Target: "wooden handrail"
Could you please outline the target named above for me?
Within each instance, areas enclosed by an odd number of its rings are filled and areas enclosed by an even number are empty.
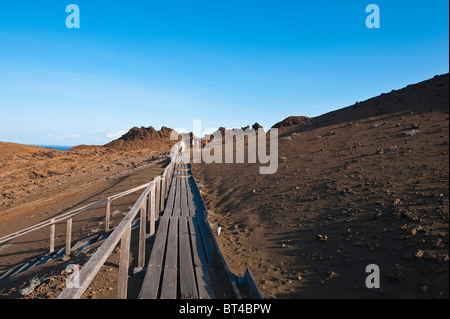
[[[10,234],[0,238],[0,244],[11,240],[42,228],[45,227],[51,226],[55,224],[72,218],[75,216],[98,207],[111,202],[122,197],[130,194],[139,190],[143,188],[148,187],[149,183],[147,183],[142,185],[128,190],[97,201],[93,203],[84,206],[70,211],[62,214],[57,217],[53,217],[49,219],[35,224],[31,226]]]
[[[77,281],[78,285],[72,285],[69,287],[65,288],[57,298],[60,299],[76,299],[80,298],[105,262],[120,240],[123,240],[124,233],[127,236],[126,230],[130,230],[130,225],[140,210],[143,201],[155,185],[155,179],[141,195],[127,215],[123,219],[120,223],[100,247],[84,267],[79,271]],[[119,269],[120,274],[124,272]],[[121,281],[119,277],[119,282]]]
[[[138,258],[138,267],[142,267],[145,259],[145,252],[146,228],[142,225],[147,219],[146,214],[149,213],[150,221],[150,230],[154,229],[155,216],[150,216],[156,212],[159,212],[160,205],[157,199],[159,197],[163,203],[165,195],[161,190],[161,183],[172,179],[174,169],[175,161],[171,161],[164,171],[163,176],[158,176],[151,182],[140,196],[131,209],[115,229],[86,264],[72,280],[78,285],[69,284],[60,294],[56,299],[76,299],[80,298],[89,285],[119,242],[121,242],[118,285],[118,299],[125,299],[127,296],[127,290],[129,259],[131,229],[131,225],[138,213],[141,212],[140,221],[139,247]]]

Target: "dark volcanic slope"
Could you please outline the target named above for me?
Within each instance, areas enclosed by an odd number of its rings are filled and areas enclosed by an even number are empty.
[[[272,175],[258,175],[259,164],[194,164],[194,175],[202,186],[205,201],[212,213],[209,218],[215,228],[220,222],[222,229],[218,242],[232,271],[241,276],[246,267],[250,267],[265,297],[288,298],[356,298],[449,298],[449,266],[448,262],[449,226],[449,76],[447,74],[311,119],[307,122],[280,129],[278,172]],[[365,286],[367,264],[378,264],[381,274],[381,289],[368,290]]]

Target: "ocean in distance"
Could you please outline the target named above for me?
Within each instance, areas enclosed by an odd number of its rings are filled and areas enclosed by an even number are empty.
[[[32,145],[35,146],[51,149],[67,151],[69,149],[73,147],[74,146],[67,146],[51,145]]]

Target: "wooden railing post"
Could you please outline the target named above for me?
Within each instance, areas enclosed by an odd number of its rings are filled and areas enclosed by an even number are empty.
[[[69,257],[71,253],[71,246],[72,228],[72,218],[71,218],[67,220],[66,235],[66,251],[65,253],[66,257]]]
[[[155,232],[155,222],[156,218],[155,209],[155,187],[153,187],[150,189],[149,198],[149,225],[150,223],[149,232],[149,236],[152,236]]]
[[[141,205],[140,212],[140,221],[139,240],[138,259],[138,263],[137,267],[139,268],[143,268],[145,264],[145,252],[146,230],[146,225],[147,221],[146,217],[147,213],[147,205],[146,201],[143,201]]]
[[[160,180],[158,180],[155,185],[155,206],[156,212],[158,215],[160,211],[160,207],[161,191],[161,187]]]
[[[105,225],[105,231],[108,232],[110,228],[110,213],[111,199],[109,196],[108,198],[106,210]]]
[[[126,299],[127,297],[128,276],[129,266],[130,245],[131,229],[131,223],[128,223],[125,229],[121,239],[120,252],[119,269],[118,280],[118,294],[117,299]]]
[[[54,252],[55,248],[55,219],[53,219],[51,220],[50,233],[50,245],[49,252],[52,253]]]
[[[160,206],[159,210],[161,211],[165,209],[165,204],[166,190],[165,179],[167,179],[163,176],[162,175],[160,182],[161,180],[161,190],[160,194],[161,194]]]

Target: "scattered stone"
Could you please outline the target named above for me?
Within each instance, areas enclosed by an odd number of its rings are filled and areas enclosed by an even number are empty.
[[[327,241],[328,239],[327,235],[323,235],[319,234],[316,236],[316,240],[321,241]]]
[[[421,258],[423,257],[425,252],[422,250],[418,250],[415,255],[415,257],[420,259]]]
[[[404,133],[405,136],[413,136],[419,133],[420,133],[420,131],[415,129],[412,130]]]
[[[444,244],[442,239],[440,237],[437,241],[433,242],[433,246],[437,248],[441,248],[445,247],[445,244]]]
[[[336,277],[337,277],[337,273],[333,271],[328,271],[327,273],[327,277],[328,279],[332,279]]]

